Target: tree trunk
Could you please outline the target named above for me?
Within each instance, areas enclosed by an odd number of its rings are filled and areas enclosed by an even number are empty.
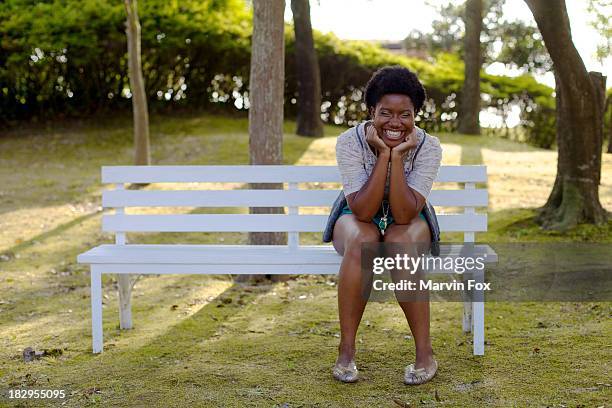
[[[465,64],[465,77],[461,95],[461,99],[458,132],[466,134],[471,134],[475,135],[480,134],[479,116],[480,110],[480,73],[482,62],[480,36],[482,29],[482,21],[483,7],[482,0],[466,0],[465,23],[465,33],[464,44],[465,56],[464,60]]]
[[[558,153],[557,176],[550,196],[537,219],[545,228],[562,230],[574,227],[579,223],[604,223],[608,217],[599,200],[599,181],[601,168],[603,107],[599,93],[596,87],[573,43],[571,36],[570,24],[564,0],[525,0],[532,12],[553,62],[556,81],[557,107],[557,135]]]
[[[282,164],[283,111],[284,95],[284,0],[253,0],[253,28],[250,78],[249,141],[250,165],[272,164]],[[249,234],[249,241],[251,245],[286,245],[286,233],[258,232]],[[250,214],[283,214],[283,208],[260,208],[250,208]],[[283,184],[259,184],[251,184],[250,188],[272,188],[283,189]],[[251,277],[242,275],[237,280],[245,280]]]
[[[608,142],[607,153],[612,153],[612,111],[611,107],[612,103],[612,96],[608,96],[606,100],[606,104],[604,110],[604,115],[609,112],[609,120],[607,129],[608,135]]]
[[[150,159],[148,107],[142,70],[141,55],[141,29],[138,14],[137,0],[125,0],[126,18],[126,31],[128,50],[128,71],[132,96],[134,136],[134,164],[139,165],[150,165]],[[131,293],[135,280],[134,275],[124,274],[118,274],[117,278],[120,315],[120,329],[133,329],[131,309]],[[130,188],[138,188],[147,184],[135,184]]]
[[[298,98],[297,135],[319,137],[323,136],[323,125],[321,119],[321,93],[320,74],[318,60],[314,45],[310,15],[310,9],[309,0],[291,0],[291,6],[293,15],[295,35],[295,55],[297,74]]]
[[[137,9],[137,0],[125,0],[125,5],[127,16],[126,30],[128,47],[128,56],[129,76],[132,99],[134,130],[135,165],[150,165],[149,130],[148,108],[144,81],[142,72],[141,53],[141,29]]]
[[[600,130],[599,128],[597,144],[601,147],[596,157],[597,160],[596,167],[598,173],[597,178],[599,185],[601,181],[602,153],[604,141],[604,132],[605,128],[604,124],[606,106],[605,108],[606,90],[606,77],[598,72],[589,72],[589,76],[593,85],[596,95],[597,104],[596,107],[600,115],[599,124]]]

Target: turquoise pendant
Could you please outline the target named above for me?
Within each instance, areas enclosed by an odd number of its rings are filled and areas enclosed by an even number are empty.
[[[384,235],[387,225],[387,217],[385,216],[383,216],[380,220],[378,224],[378,226],[381,231],[382,235]]]

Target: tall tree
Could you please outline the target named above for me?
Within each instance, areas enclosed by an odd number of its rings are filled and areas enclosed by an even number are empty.
[[[144,81],[142,72],[141,51],[141,28],[137,8],[137,0],[125,0],[125,6],[127,18],[126,23],[126,30],[128,50],[128,69],[132,99],[134,135],[134,161],[136,165],[150,165],[149,130],[148,109]],[[135,282],[129,274],[117,274],[120,312],[120,328],[129,329],[133,328],[131,313],[131,292]]]
[[[249,118],[249,149],[251,165],[276,164],[282,164],[283,111],[284,93],[284,0],[253,0],[253,26],[249,97],[250,101]],[[286,244],[286,233],[257,232],[249,234],[249,240],[252,245],[275,244]],[[278,214],[283,213],[283,208],[265,208],[259,207],[250,209],[251,214]],[[283,189],[282,184],[259,184],[252,184],[250,188],[272,188]]]
[[[482,64],[482,53],[480,39],[483,24],[482,23],[483,5],[482,0],[467,0],[465,10],[465,25],[464,48],[465,78],[461,93],[461,100],[458,118],[459,122],[458,131],[467,134],[480,134],[479,116],[480,110],[480,72]]]
[[[132,99],[134,129],[135,165],[150,165],[149,131],[148,108],[144,81],[142,72],[141,51],[141,27],[139,22],[137,0],[125,0],[125,7],[127,15],[126,32],[127,36],[129,76]]]
[[[551,194],[537,219],[547,228],[562,229],[570,228],[580,223],[604,223],[608,214],[599,201],[599,187],[601,163],[603,127],[603,106],[598,86],[589,74],[572,40],[569,18],[564,0],[525,0],[533,14],[553,63],[553,67],[556,80],[557,108],[557,132],[558,156],[557,175]]]
[[[606,98],[606,102],[604,111],[604,115],[609,112],[608,126],[607,130],[608,134],[608,142],[607,153],[612,153],[612,109],[610,109],[612,106],[612,93],[608,93]]]
[[[291,0],[291,7],[293,15],[295,35],[295,54],[297,74],[298,96],[297,135],[319,137],[323,135],[323,125],[321,119],[321,85],[318,59],[314,45],[311,22],[309,0]]]

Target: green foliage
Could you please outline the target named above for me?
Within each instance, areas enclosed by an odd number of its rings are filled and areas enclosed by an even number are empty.
[[[510,67],[521,68],[528,72],[546,72],[552,70],[552,62],[546,50],[541,36],[538,29],[533,22],[527,23],[520,20],[509,21],[503,17],[503,7],[506,0],[483,0],[483,21],[481,37],[483,61],[486,66],[497,61]],[[455,4],[428,4],[436,9],[438,18],[432,21],[432,32],[427,34],[413,29],[403,41],[405,50],[427,50],[428,54],[434,57],[440,53],[455,53],[463,56],[463,40],[465,33],[465,25],[464,21],[465,3]],[[597,2],[606,0],[590,0]]]
[[[599,60],[603,62],[608,57],[612,56],[612,25],[609,23],[612,18],[612,0],[589,0],[588,6],[588,10],[591,14],[592,18],[590,25],[599,32],[603,39],[597,47],[596,53]]]
[[[556,115],[555,102],[554,98],[541,96],[529,103],[521,110],[521,119],[525,132],[526,142],[537,147],[545,148],[549,149],[553,146],[556,140]]]
[[[529,72],[547,72],[552,70],[552,61],[546,49],[541,35],[537,27],[519,20],[512,22],[507,22],[498,26],[496,35],[496,39],[500,42],[502,46],[500,51],[495,57],[495,61],[500,62],[510,67],[521,68]]]
[[[113,0],[52,0],[41,2],[26,0],[10,0],[0,4],[0,90],[0,107],[4,119],[44,118],[48,116],[89,114],[105,110],[130,109],[130,97],[125,38],[125,12],[122,2]],[[179,107],[233,110],[248,109],[248,81],[250,56],[251,12],[242,0],[186,0],[180,1],[148,0],[139,2],[139,12],[142,29],[142,50],[143,72],[151,110]],[[426,86],[429,98],[420,116],[420,124],[428,129],[452,131],[455,127],[463,75],[463,63],[456,52],[438,53],[431,62],[393,54],[370,42],[343,41],[332,35],[314,31],[314,38],[319,57],[323,95],[323,116],[329,123],[350,125],[366,117],[362,89],[373,72],[384,65],[403,65],[415,71]],[[506,113],[511,103],[520,103],[538,110],[541,105],[534,102],[536,97],[549,98],[552,91],[527,76],[516,78],[489,75],[482,73],[484,104]],[[290,118],[296,114],[297,85],[295,69],[293,28],[286,24],[286,113]],[[542,121],[529,119],[527,126],[538,126]]]
[[[24,0],[10,0],[0,4],[0,31],[3,37],[0,52],[0,81],[2,92],[1,108],[5,116],[19,118],[48,114],[94,112],[102,108],[118,108],[129,106],[129,82],[127,74],[127,64],[125,31],[125,12],[122,2],[111,0],[54,0],[43,2]],[[227,66],[235,65],[244,70],[249,58],[249,39],[247,34],[251,29],[249,14],[243,2],[239,0],[174,1],[148,0],[139,4],[142,33],[142,50],[143,68],[149,99],[162,102],[169,100],[181,102],[189,84],[191,99],[197,102],[207,102],[207,90],[216,74],[225,71]]]

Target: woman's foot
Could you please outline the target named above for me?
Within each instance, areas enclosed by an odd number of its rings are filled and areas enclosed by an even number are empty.
[[[429,381],[434,377],[436,373],[438,368],[438,364],[436,360],[431,356],[430,362],[424,364],[422,363],[419,365],[418,363],[412,364],[406,367],[404,377],[404,383],[408,385],[417,385],[425,383]]]
[[[349,383],[355,383],[358,379],[358,370],[354,361],[355,360],[351,360],[347,365],[343,365],[338,363],[334,366],[332,372],[335,379],[342,382]]]
[[[347,345],[340,344],[338,350],[339,354],[334,367],[333,368],[333,374],[336,379],[342,382],[356,382],[358,379],[358,371],[354,360],[355,354],[355,349],[354,345]]]

